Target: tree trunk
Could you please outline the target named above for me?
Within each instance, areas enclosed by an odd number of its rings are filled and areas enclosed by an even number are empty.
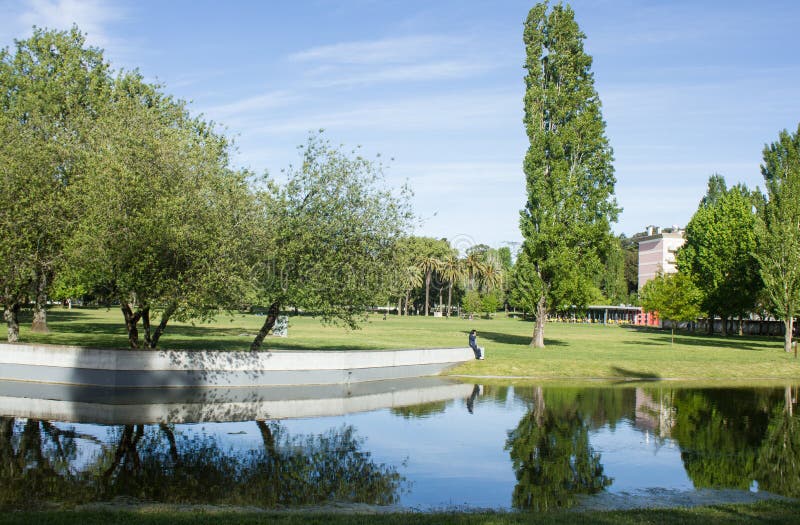
[[[714,326],[715,318],[714,314],[709,313],[708,320],[707,330],[709,335],[713,335],[714,333]]]
[[[4,318],[8,325],[7,340],[10,343],[15,343],[19,341],[19,320],[18,318],[20,309],[20,305],[17,303],[13,303],[5,305],[4,314]]]
[[[143,327],[144,335],[145,347],[150,347],[151,343],[151,332],[150,313],[149,308],[144,308],[141,312],[141,319]]]
[[[180,456],[178,452],[175,435],[171,428],[165,423],[160,423],[159,428],[165,435],[167,439],[169,446],[170,456],[175,466],[180,465]]]
[[[274,435],[268,425],[264,420],[256,420],[256,424],[260,432],[265,450],[269,456],[274,458],[276,450]]]
[[[432,274],[432,272],[428,272],[426,275],[426,282],[425,305],[425,316],[427,317],[429,314],[429,295],[430,285]]]
[[[721,334],[724,338],[728,336],[728,318],[725,316],[721,316]]]
[[[743,336],[743,316],[740,314],[738,317],[738,335],[739,337]]]
[[[545,348],[544,339],[544,329],[545,325],[547,308],[546,307],[546,295],[542,294],[537,302],[536,309],[536,320],[531,345],[535,348]]]
[[[791,353],[792,351],[793,322],[793,317],[789,317],[784,320],[785,327],[784,342],[784,348],[785,352]]]
[[[448,289],[448,293],[447,314],[448,319],[451,315],[452,294],[452,283],[450,283]]]
[[[671,345],[674,345],[674,339],[675,327],[675,323],[674,320],[671,324]]]
[[[399,297],[397,305],[397,315],[400,316],[402,315],[402,297]]]
[[[176,303],[172,303],[167,306],[167,308],[162,312],[160,322],[158,326],[153,334],[148,346],[152,349],[155,349],[160,338],[163,334],[170,318],[172,314],[176,311],[177,307]]]
[[[138,328],[137,325],[140,318],[141,318],[142,312],[138,312],[134,313],[131,308],[130,304],[124,301],[121,301],[121,309],[125,320],[129,343],[131,349],[135,350],[139,348]]]
[[[49,333],[46,318],[46,300],[47,278],[46,272],[41,272],[41,274],[37,277],[31,331],[35,333]]]
[[[280,306],[278,302],[274,302],[268,307],[267,317],[264,324],[259,331],[250,347],[250,351],[254,352],[260,349],[264,339],[268,333],[273,327],[276,321],[280,311]]]

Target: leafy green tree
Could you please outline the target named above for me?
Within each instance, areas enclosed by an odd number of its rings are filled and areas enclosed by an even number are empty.
[[[626,302],[629,296],[628,287],[625,274],[625,255],[619,238],[613,238],[609,245],[609,250],[601,277],[600,288],[610,304],[621,304]]]
[[[231,171],[227,166],[228,141],[213,131],[212,125],[189,115],[184,104],[161,93],[157,87],[144,83],[138,74],[126,74],[116,79],[109,108],[97,120],[92,152],[84,165],[87,174],[74,199],[80,204],[81,215],[67,249],[68,270],[72,281],[86,285],[90,289],[102,289],[120,302],[131,348],[140,348],[139,321],[144,331],[144,346],[155,349],[170,320],[211,319],[221,308],[234,308],[241,304],[249,290],[254,255],[252,227],[258,214],[245,173]],[[159,314],[159,324],[151,328],[152,315]]]
[[[615,181],[612,164],[612,151],[605,134],[605,127],[591,69],[592,59],[583,49],[584,34],[577,25],[571,7],[559,4],[548,10],[548,3],[539,3],[531,9],[524,27],[524,41],[526,49],[526,91],[524,101],[524,122],[530,144],[523,166],[526,177],[527,202],[521,213],[520,225],[524,239],[523,248],[533,268],[539,294],[534,312],[536,320],[532,341],[533,347],[544,347],[544,329],[548,310],[570,305],[585,306],[588,299],[596,295],[592,277],[600,272],[610,239],[610,223],[616,219],[619,210],[613,197]]]
[[[736,315],[740,316],[752,310],[762,285],[757,261],[755,257],[756,243],[754,201],[752,193],[744,186],[738,185],[728,189],[722,176],[714,175],[709,180],[708,191],[686,228],[685,243],[678,253],[677,260],[678,268],[689,275],[703,294],[702,309],[710,314],[711,319],[718,313],[723,320],[723,334],[726,334],[727,319]]]
[[[535,268],[524,251],[521,251],[514,266],[511,277],[510,292],[510,301],[513,307],[521,309],[524,317],[529,312],[533,312],[541,295],[541,280],[539,279]]]
[[[623,251],[624,263],[624,277],[627,285],[628,297],[628,302],[636,304],[632,299],[638,300],[637,296],[638,288],[638,244],[636,241],[636,236],[629,238],[624,233],[619,236],[620,245]]]
[[[659,275],[647,282],[640,292],[641,302],[644,311],[657,311],[660,317],[672,321],[671,336],[671,342],[674,343],[675,326],[677,322],[688,322],[696,319],[701,313],[700,304],[702,297],[701,293],[686,274],[680,272],[675,274]]]
[[[800,124],[794,134],[785,130],[781,132],[777,141],[765,147],[763,152],[764,162],[760,168],[765,180],[767,199],[759,214],[756,232],[759,243],[756,254],[760,267],[765,292],[775,316],[785,322],[784,351],[791,352],[794,319],[800,299],[800,162]]]
[[[483,299],[479,291],[475,290],[471,290],[466,292],[462,300],[462,307],[466,313],[473,314],[479,312],[483,309]]]
[[[257,268],[259,299],[269,306],[265,322],[251,345],[252,352],[258,350],[283,307],[291,305],[320,316],[325,322],[341,322],[352,328],[356,328],[377,295],[391,286],[393,277],[390,269],[396,262],[397,244],[404,236],[411,218],[408,195],[405,191],[399,195],[383,186],[382,169],[380,165],[356,153],[348,153],[313,134],[301,149],[303,162],[299,168],[289,167],[286,184],[271,184],[261,195],[263,214],[258,230],[263,233],[256,245],[264,256]]]
[[[0,164],[3,179],[0,197],[0,224],[5,232],[0,243],[0,280],[11,341],[17,337],[15,313],[26,296],[32,296],[34,305],[32,331],[46,331],[46,300],[64,245],[77,211],[67,199],[68,189],[83,177],[80,160],[97,117],[103,110],[111,80],[108,67],[100,51],[86,46],[84,37],[76,27],[68,31],[51,31],[35,28],[30,38],[16,42],[13,55],[8,49],[0,50]]]
[[[488,318],[502,307],[502,290],[498,289],[494,289],[481,294],[481,309]]]

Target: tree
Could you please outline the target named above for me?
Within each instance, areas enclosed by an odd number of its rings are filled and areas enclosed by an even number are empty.
[[[513,268],[510,287],[510,299],[512,306],[522,309],[524,317],[527,312],[533,312],[541,295],[541,282],[536,272],[535,268],[530,262],[524,251],[521,251]]]
[[[728,318],[751,311],[762,285],[755,253],[756,245],[754,199],[751,192],[742,184],[727,189],[723,176],[715,175],[709,179],[708,191],[686,228],[686,242],[678,252],[677,263],[679,269],[691,276],[694,283],[703,293],[702,307],[713,320],[714,314],[719,314],[723,320],[723,334],[726,334]]]
[[[767,199],[758,216],[756,233],[759,241],[756,256],[760,266],[765,291],[775,316],[783,320],[785,325],[784,351],[791,352],[794,319],[800,299],[800,124],[798,130],[791,135],[786,129],[780,133],[778,141],[764,147],[763,155],[764,161],[760,168],[765,180]]]
[[[250,287],[250,272],[254,263],[253,232],[256,214],[255,201],[247,182],[247,173],[231,171],[227,165],[228,141],[213,131],[212,125],[189,115],[184,104],[161,93],[157,87],[144,83],[138,73],[117,77],[108,109],[98,118],[91,153],[85,163],[86,176],[75,197],[82,213],[67,248],[68,266],[72,281],[85,284],[89,289],[101,289],[119,301],[127,329],[130,348],[140,348],[139,321],[144,331],[144,346],[155,349],[170,320],[212,319],[221,307],[231,309],[243,303]],[[159,314],[159,324],[151,329],[151,316]]]
[[[424,275],[425,289],[425,304],[424,308],[425,316],[429,316],[430,292],[430,288],[431,282],[434,272],[439,272],[442,266],[442,261],[437,257],[432,255],[428,255],[418,259],[418,266],[420,270]]]
[[[47,331],[45,304],[65,240],[75,219],[75,208],[67,201],[68,189],[81,179],[80,158],[85,152],[88,136],[106,101],[111,80],[108,66],[99,50],[85,46],[85,37],[74,27],[68,31],[51,31],[35,28],[30,38],[16,42],[13,55],[6,49],[0,51],[0,109],[1,113],[0,170],[3,178],[0,218],[5,234],[0,249],[3,296],[9,327],[9,340],[17,338],[15,313],[27,296],[32,296],[34,306],[32,331]]]
[[[609,304],[621,304],[626,302],[629,296],[628,287],[625,274],[625,255],[619,238],[612,238],[609,246],[609,250],[599,284],[602,291]]]
[[[356,328],[377,295],[391,286],[392,274],[390,268],[395,264],[398,243],[405,235],[411,216],[407,192],[396,193],[384,187],[381,165],[353,152],[347,153],[317,135],[311,135],[305,145],[301,147],[302,163],[299,168],[291,167],[287,170],[287,183],[280,185],[273,181],[260,195],[263,213],[258,229],[262,234],[256,243],[263,257],[256,269],[259,299],[268,305],[266,320],[250,347],[252,351],[258,350],[267,334],[272,328],[282,308],[289,305],[296,306],[321,317],[325,322],[341,322],[352,328]]]
[[[449,318],[451,314],[452,296],[453,288],[454,284],[465,278],[466,273],[462,260],[458,258],[457,254],[453,253],[442,260],[441,265],[439,270],[443,279],[448,285],[447,317]]]
[[[557,5],[548,11],[548,3],[540,3],[531,9],[524,26],[524,41],[526,49],[526,91],[524,101],[524,123],[530,143],[523,166],[526,177],[527,202],[521,213],[520,227],[524,238],[523,249],[528,257],[538,281],[539,296],[534,311],[536,321],[532,341],[533,347],[544,347],[544,326],[548,310],[561,305],[585,305],[595,287],[592,276],[600,273],[610,239],[610,223],[615,220],[619,210],[613,197],[615,179],[612,164],[612,151],[606,138],[599,97],[594,88],[591,70],[592,59],[583,50],[584,34],[574,20],[574,13],[569,6]]]
[[[700,314],[700,302],[703,296],[686,274],[680,272],[675,274],[659,275],[647,282],[640,292],[642,308],[646,311],[655,311],[663,318],[672,321],[671,336],[671,343],[674,343],[675,323],[695,320]]]

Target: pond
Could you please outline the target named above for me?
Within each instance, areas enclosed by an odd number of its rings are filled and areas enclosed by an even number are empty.
[[[71,387],[36,387],[28,391],[19,384],[0,384],[0,505],[4,509],[34,508],[52,504],[68,506],[109,501],[240,505],[274,508],[335,504],[361,504],[423,510],[613,508],[754,500],[774,496],[800,497],[800,420],[797,416],[797,388],[677,388],[663,383],[640,386],[555,387],[466,384],[435,378],[322,389],[162,391],[102,392]]]

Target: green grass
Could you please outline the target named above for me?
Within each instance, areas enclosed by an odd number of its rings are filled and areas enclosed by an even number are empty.
[[[184,523],[250,525],[271,523],[284,525],[305,524],[334,525],[346,524],[365,525],[440,525],[498,525],[541,524],[564,525],[577,523],[618,525],[635,524],[673,524],[706,525],[710,523],[739,524],[762,523],[771,524],[796,523],[800,514],[800,502],[774,500],[750,504],[724,505],[692,508],[650,509],[620,511],[560,512],[534,514],[530,513],[417,513],[371,514],[300,512],[240,512],[205,510],[182,511],[164,510],[129,512],[86,511],[8,512],[0,514],[0,525],[36,523],[46,525],[94,525],[127,524],[180,525]]]
[[[668,332],[619,326],[551,323],[546,326],[546,348],[535,350],[529,347],[533,323],[499,315],[495,318],[475,320],[389,316],[387,320],[375,315],[357,331],[323,325],[311,318],[299,316],[290,318],[289,338],[267,338],[265,349],[308,349],[317,350],[430,348],[466,346],[469,329],[475,328],[479,334],[479,344],[487,348],[487,360],[470,362],[451,370],[450,374],[470,376],[528,378],[555,380],[580,379],[623,379],[654,380],[663,379],[752,381],[759,380],[800,380],[800,360],[782,351],[782,339],[763,337],[730,337],[678,334],[673,345]],[[21,332],[21,341],[109,348],[127,348],[127,340],[121,313],[116,309],[67,309],[55,308],[48,315],[51,334],[31,334],[25,322]],[[195,350],[246,350],[264,319],[261,315],[220,316],[215,323],[198,325],[171,323],[160,343],[160,348]]]

